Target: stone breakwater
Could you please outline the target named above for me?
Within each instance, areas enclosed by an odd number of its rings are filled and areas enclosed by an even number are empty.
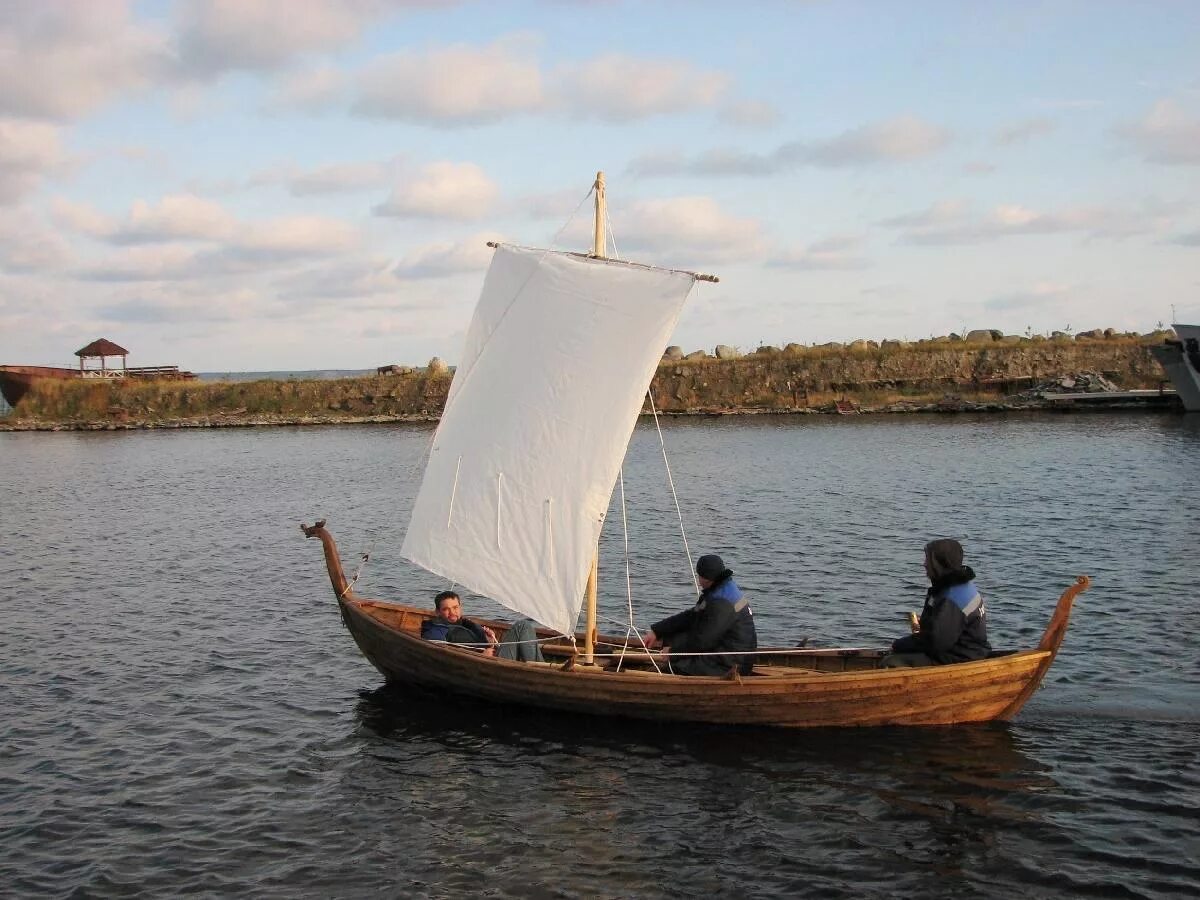
[[[674,415],[834,412],[838,406],[864,412],[893,412],[1020,409],[1046,406],[1038,386],[1088,372],[1087,384],[1100,380],[1125,390],[1159,387],[1164,375],[1148,349],[1162,337],[1099,337],[1092,339],[1013,340],[1006,342],[929,341],[907,346],[873,346],[865,341],[853,346],[762,348],[754,353],[723,358],[667,351],[651,387],[658,411]],[[41,381],[0,425],[3,430],[107,430],[135,428],[230,427],[437,420],[453,375],[442,366],[335,380],[222,383]]]

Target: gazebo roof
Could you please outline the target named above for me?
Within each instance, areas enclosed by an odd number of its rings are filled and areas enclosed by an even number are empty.
[[[99,338],[74,353],[79,358],[88,358],[112,356],[126,356],[130,352],[105,338]]]

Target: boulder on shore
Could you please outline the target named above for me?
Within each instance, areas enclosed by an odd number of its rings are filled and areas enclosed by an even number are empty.
[[[682,350],[679,346],[673,345],[667,347],[663,355],[663,360],[677,361],[684,358],[684,354]]]
[[[716,345],[714,352],[717,359],[738,359],[742,354],[735,348],[728,345]]]

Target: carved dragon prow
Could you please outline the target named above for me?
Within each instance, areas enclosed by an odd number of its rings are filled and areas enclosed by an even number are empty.
[[[1080,575],[1062,594],[1057,604],[1053,615],[1044,633],[1038,648],[1056,653],[1065,636],[1073,603],[1077,595],[1088,589],[1091,583],[1090,578],[1085,575]]]
[[[1045,630],[1037,650],[1049,651],[1049,655],[1045,658],[1020,694],[997,718],[1006,721],[1011,720],[1040,685],[1054,660],[1066,634],[1073,603],[1077,595],[1088,589],[1091,583],[1090,578],[1085,575],[1079,575],[1075,582],[1066,588],[1060,597],[1052,617]]]
[[[313,526],[299,525],[305,536],[310,538],[314,537],[319,538],[322,544],[328,574],[336,597],[340,599],[357,600],[362,599],[354,594],[348,580],[345,575],[334,539],[325,528],[325,520],[319,520]]]

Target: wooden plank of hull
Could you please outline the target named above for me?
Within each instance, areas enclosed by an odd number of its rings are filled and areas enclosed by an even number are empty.
[[[744,676],[740,683],[717,678],[675,678],[642,673],[616,673],[581,667],[571,670],[494,659],[433,643],[384,625],[353,601],[342,601],[346,622],[363,653],[390,682],[430,687],[488,700],[589,714],[673,721],[801,727],[886,725],[944,725],[996,719],[1016,702],[1052,654],[1038,650],[953,666],[820,674],[797,669],[775,677]]]

